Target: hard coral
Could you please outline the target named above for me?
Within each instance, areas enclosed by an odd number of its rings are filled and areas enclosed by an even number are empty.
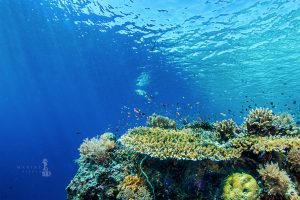
[[[96,162],[102,162],[106,159],[108,151],[109,151],[115,148],[116,144],[115,138],[113,134],[111,133],[104,133],[104,134],[99,137],[101,138],[95,137],[97,138],[85,139],[84,141],[81,145],[79,149],[80,153],[81,156],[86,159],[90,159]]]
[[[148,190],[144,184],[144,181],[140,178],[141,177],[128,175],[124,179],[120,184],[118,187],[119,191],[119,194],[117,195],[117,199],[126,200],[151,200],[152,198],[149,191]]]
[[[300,172],[300,148],[296,149],[298,148],[294,148],[290,150],[287,156],[288,162],[290,163],[291,167],[292,170],[298,173]]]
[[[258,171],[258,172],[262,178],[263,181],[269,195],[280,195],[285,196],[288,200],[289,198],[297,196],[297,192],[296,192],[294,183],[291,180],[288,174],[284,170],[280,170],[278,164],[269,163],[271,164],[266,164],[263,168],[262,165]]]
[[[156,128],[151,128],[142,127],[129,130],[120,140],[123,145],[137,152],[161,159],[173,158],[181,160],[200,160],[204,159],[217,160],[225,160],[233,158],[237,158],[241,155],[241,151],[238,149],[230,148],[226,148],[222,146],[205,139],[201,134],[195,134],[188,129],[179,130],[175,130]]]
[[[257,136],[247,136],[245,137],[241,137],[232,139],[230,142],[232,146],[243,151],[251,151],[256,154],[260,153],[261,152],[272,152],[270,151],[284,152],[289,149],[294,148],[299,148],[300,146],[300,138],[297,136],[288,136],[290,137],[284,136],[280,136],[282,137],[276,136],[265,137]]]
[[[295,122],[294,121],[293,116],[287,113],[282,113],[284,114],[277,115],[274,121],[273,120],[273,125],[276,129],[276,134],[279,135],[294,135],[299,133],[299,127],[297,127]]]
[[[251,175],[243,173],[234,173],[225,180],[223,191],[223,196],[224,200],[233,200],[237,199],[250,200],[254,200],[258,199],[259,193],[259,187],[256,181]]]
[[[245,123],[249,134],[252,134],[264,136],[269,135],[271,134],[273,130],[272,128],[273,128],[272,124],[276,117],[273,114],[272,110],[263,108],[258,108],[251,110],[249,114],[245,120]]]
[[[159,115],[158,115],[154,113],[154,114],[148,117],[147,120],[147,126],[155,128],[156,127],[166,129],[176,129],[176,121],[170,119],[170,118]]]
[[[214,123],[215,130],[219,133],[221,139],[225,141],[230,140],[228,139],[233,138],[235,133],[237,129],[237,126],[235,122],[231,119],[227,120],[225,120],[218,122]]]

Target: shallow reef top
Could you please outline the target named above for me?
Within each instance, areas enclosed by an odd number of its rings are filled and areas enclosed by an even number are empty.
[[[207,126],[208,122],[198,121],[179,127],[175,126],[175,121],[166,117],[155,115],[148,117],[147,123],[148,127],[138,127],[130,130],[120,138],[120,142],[126,147],[139,153],[148,155],[155,158],[164,159],[171,158],[181,160],[200,160],[207,159],[217,161],[238,158],[245,152],[251,152],[257,154],[264,152],[269,152],[274,151],[283,152],[292,148],[300,148],[300,130],[294,121],[292,116],[288,114],[275,115],[270,109],[258,108],[252,110],[246,118],[243,124],[238,125],[231,119],[225,120],[211,124],[211,126]]]
[[[95,200],[103,199],[108,200],[150,200],[169,199],[184,200],[217,199],[231,200],[235,199],[260,200],[274,199],[279,200],[298,200],[300,187],[300,133],[299,128],[294,121],[292,116],[288,114],[274,114],[270,109],[258,108],[251,111],[240,126],[231,119],[211,123],[204,121],[195,121],[178,127],[175,120],[155,114],[148,117],[147,126],[130,129],[118,140],[110,133],[105,133],[98,137],[84,140],[79,149],[80,157],[77,162],[79,166],[78,172],[67,187],[67,198],[71,200],[80,200],[84,199]]]

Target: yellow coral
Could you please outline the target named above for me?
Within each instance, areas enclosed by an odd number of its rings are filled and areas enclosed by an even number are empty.
[[[207,158],[213,160],[223,160],[240,157],[241,153],[239,149],[230,148],[226,148],[220,145],[212,143],[204,139],[200,134],[196,134],[188,129],[180,130],[176,130],[156,128],[152,128],[140,127],[141,128],[130,129],[126,134],[122,136],[121,140],[120,140],[123,145],[137,152],[161,159],[174,158],[178,159],[191,160],[201,160]]]
[[[245,200],[254,200],[258,199],[259,193],[259,187],[256,181],[251,175],[243,173],[234,173],[225,180],[223,191],[223,198],[226,200],[244,199]]]
[[[131,190],[135,192],[139,189],[138,188],[144,185],[144,181],[139,177],[138,176],[134,176],[128,175],[127,177],[126,175],[124,179],[119,186],[119,189],[127,189]]]
[[[215,143],[205,138],[200,134],[194,133],[188,129],[178,130],[140,127],[128,131],[120,140],[123,145],[139,153],[146,154],[150,156],[162,159],[173,158],[183,160],[200,160],[204,159],[217,160],[224,160],[236,158],[239,158],[244,151],[251,151],[257,154],[260,152],[269,152],[274,151],[283,152],[288,149],[300,147],[300,138],[297,136],[272,136],[268,137],[254,136],[248,136],[231,139],[226,144],[222,145],[215,142]]]
[[[295,148],[300,148],[300,138],[296,136],[280,136],[282,137],[276,136],[264,137],[256,136],[258,137],[252,136],[248,137],[244,137],[236,138],[230,141],[233,147],[240,149],[243,151],[247,151],[249,150],[257,154],[260,152],[269,152],[273,151],[284,152],[288,149]]]
[[[117,199],[126,200],[151,200],[152,198],[149,191],[148,190],[144,184],[144,180],[137,176],[127,175],[129,176],[125,176],[124,180],[122,181],[118,187],[119,191],[119,194],[117,195]]]

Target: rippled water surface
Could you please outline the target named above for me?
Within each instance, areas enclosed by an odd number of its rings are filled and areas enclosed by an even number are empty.
[[[180,79],[184,79],[196,96],[199,95],[207,97],[211,101],[221,103],[240,104],[246,95],[250,95],[258,102],[262,103],[266,101],[277,101],[282,105],[288,98],[297,98],[300,88],[300,59],[300,53],[299,49],[300,43],[300,1],[156,1],[51,1],[53,9],[61,8],[61,12],[52,17],[60,21],[63,14],[65,19],[76,24],[80,28],[88,26],[102,32],[108,31],[133,37],[137,46],[144,45],[151,54],[162,54],[170,64],[162,70],[174,70]],[[140,50],[136,47],[132,46],[133,49]],[[154,66],[148,66],[147,70]],[[285,95],[280,94],[284,91]]]

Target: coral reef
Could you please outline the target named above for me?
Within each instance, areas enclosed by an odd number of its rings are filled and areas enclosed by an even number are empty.
[[[135,151],[140,153],[149,155],[149,156],[161,159],[174,158],[181,160],[201,160],[207,158],[213,160],[223,160],[240,157],[241,152],[239,149],[227,148],[220,146],[212,141],[207,140],[199,134],[194,134],[191,130],[187,129],[177,130],[170,130],[166,129],[156,128],[139,127],[134,129],[129,130],[126,134],[122,136],[120,140],[123,145],[134,150]]]
[[[227,120],[225,120],[218,122],[214,123],[214,126],[217,132],[219,133],[221,140],[226,141],[234,137],[235,133],[237,130],[237,126],[235,122],[231,119]]]
[[[280,169],[277,163],[276,164],[270,163],[271,164],[266,164],[263,168],[262,165],[258,171],[263,181],[269,195],[275,196],[278,195],[285,197],[287,198],[285,199],[290,199],[291,197],[295,198],[297,195],[298,197],[297,192],[294,184],[291,180],[288,174],[284,170],[280,170]]]
[[[147,126],[155,128],[156,127],[166,129],[176,129],[176,121],[172,120],[167,117],[166,117],[159,115],[158,115],[154,113],[154,114],[148,117],[147,120]]]
[[[300,149],[292,148],[294,149],[292,149],[288,152],[287,159],[291,166],[291,169],[296,172],[299,173],[300,171]]]
[[[274,151],[279,152],[286,152],[286,150],[288,150],[292,148],[296,148],[300,146],[300,137],[294,136],[296,137],[286,136],[279,137],[277,136],[264,137],[256,136],[251,136],[249,137],[244,137],[236,138],[230,141],[230,142],[234,148],[240,149],[242,151],[251,151],[256,154],[258,154],[261,152],[270,152]]]
[[[206,122],[199,120],[176,127],[176,122],[166,117],[155,115],[149,117],[147,123],[148,127],[137,127],[129,130],[117,140],[113,133],[106,133],[98,137],[84,140],[79,149],[80,157],[77,161],[79,168],[73,179],[67,187],[67,199],[72,200],[112,200],[116,199],[127,200],[131,199],[150,200],[170,199],[183,200],[216,199],[225,199],[298,200],[300,178],[299,174],[300,136],[299,127],[294,121],[291,115],[286,114],[276,115],[269,109],[260,108],[251,111],[242,126],[237,126],[233,120],[226,120],[214,123]]]
[[[225,180],[223,191],[223,196],[224,200],[232,200],[236,199],[251,200],[257,200],[259,196],[259,187],[255,179],[251,175],[243,173],[235,173],[231,175]]]
[[[189,129],[189,128],[196,131],[206,130],[207,131],[212,131],[214,128],[213,124],[209,123],[209,122],[204,120],[200,118],[190,123],[185,124],[184,127],[184,128]]]
[[[81,145],[79,149],[80,153],[81,156],[86,158],[91,159],[97,162],[103,162],[105,159],[106,161],[107,154],[108,152],[114,148],[115,148],[116,144],[115,143],[115,136],[111,133],[104,133],[98,138],[85,139],[83,143]]]
[[[133,200],[151,200],[152,198],[150,193],[144,184],[144,182],[140,177],[128,175],[124,179],[120,184],[118,187],[118,188],[120,191],[117,196],[117,199],[126,200],[132,199]]]
[[[272,134],[273,128],[272,124],[276,117],[273,113],[272,110],[263,108],[258,108],[256,109],[251,110],[249,114],[245,120],[245,123],[249,134],[261,135],[264,136]]]

